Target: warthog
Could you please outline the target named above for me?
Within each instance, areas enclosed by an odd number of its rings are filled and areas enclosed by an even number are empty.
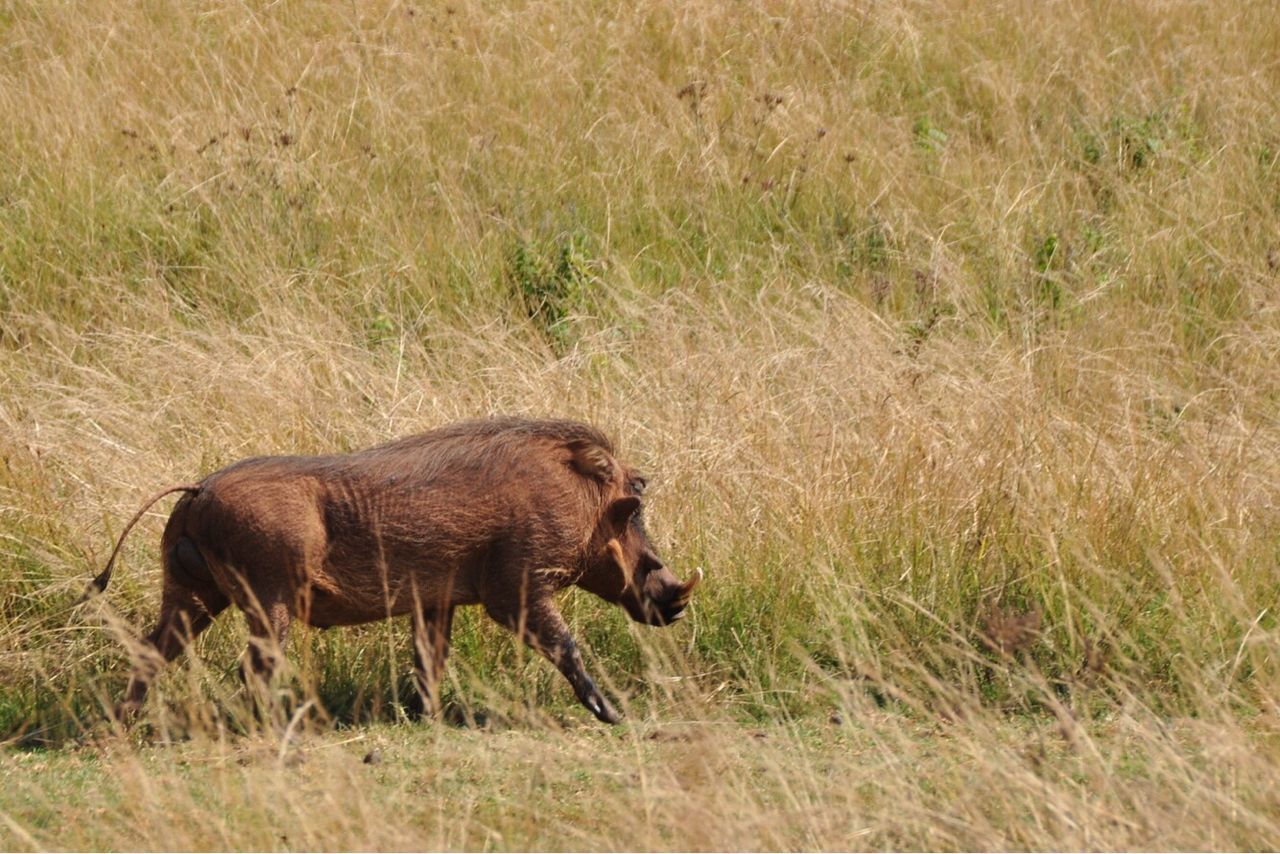
[[[476,604],[555,664],[572,686],[579,701],[600,720],[614,724],[620,717],[591,680],[553,595],[572,583],[624,608],[633,620],[663,626],[681,618],[702,571],[683,583],[656,556],[641,521],[642,476],[616,459],[610,441],[594,428],[575,422],[505,418],[464,422],[349,455],[310,457],[263,457],[240,461],[193,484],[174,486],[153,496],[126,526],[103,572],[92,582],[90,593],[105,591],[123,539],[151,505],[169,493],[184,492],[171,513],[162,537],[163,587],[160,616],[133,671],[119,714],[135,714],[162,663],[172,660],[231,603],[246,614],[252,639],[242,673],[253,686],[265,685],[277,665],[291,620],[319,627],[358,624],[408,614],[412,616],[416,687],[427,712],[436,712],[455,607]]]

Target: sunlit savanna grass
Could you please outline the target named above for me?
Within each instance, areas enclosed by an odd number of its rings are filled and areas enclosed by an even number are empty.
[[[1267,3],[927,3],[650,4],[12,3],[0,8],[0,730],[6,740],[0,842],[9,847],[1276,848],[1277,604],[1280,574],[1280,18]],[[408,649],[403,625],[294,634],[279,716],[264,727],[246,714],[235,675],[244,625],[230,613],[159,684],[147,717],[131,737],[111,736],[102,711],[124,688],[128,640],[149,628],[158,604],[159,509],[132,537],[106,600],[70,608],[143,497],[251,454],[347,451],[463,418],[502,413],[571,416],[599,423],[651,478],[649,524],[663,554],[681,574],[702,565],[708,578],[688,621],[661,633],[580,593],[564,603],[593,671],[629,713],[613,732],[592,726],[556,673],[476,613],[457,624],[448,698],[461,724],[404,722]]]

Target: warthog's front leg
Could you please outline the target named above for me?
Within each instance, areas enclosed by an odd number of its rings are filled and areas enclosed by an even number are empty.
[[[454,608],[450,606],[431,608],[416,604],[413,613],[412,625],[414,657],[414,679],[422,714],[434,716],[440,713],[440,686],[449,649],[451,629]]]
[[[554,602],[548,598],[531,604],[524,614],[507,614],[486,604],[486,609],[495,620],[520,634],[525,642],[553,663],[570,683],[579,701],[600,720],[606,723],[617,724],[622,716],[609,704],[586,671],[582,658],[565,622]]]

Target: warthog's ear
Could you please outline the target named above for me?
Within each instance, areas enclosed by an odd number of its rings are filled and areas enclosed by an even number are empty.
[[[613,537],[619,537],[624,534],[632,518],[641,506],[640,498],[633,496],[627,496],[615,500],[610,504],[605,513],[605,520]]]
[[[614,462],[612,456],[602,447],[597,443],[587,440],[573,440],[567,446],[571,454],[571,463],[574,469],[584,476],[593,478],[603,482],[609,482],[614,476]]]

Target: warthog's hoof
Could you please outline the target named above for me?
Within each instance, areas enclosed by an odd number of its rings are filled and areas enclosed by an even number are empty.
[[[596,693],[584,700],[584,705],[601,721],[612,725],[620,723],[622,719],[621,714],[614,709],[600,694]]]
[[[137,702],[125,700],[118,703],[111,709],[111,719],[125,727],[129,727],[136,721],[141,709],[141,704]]]

